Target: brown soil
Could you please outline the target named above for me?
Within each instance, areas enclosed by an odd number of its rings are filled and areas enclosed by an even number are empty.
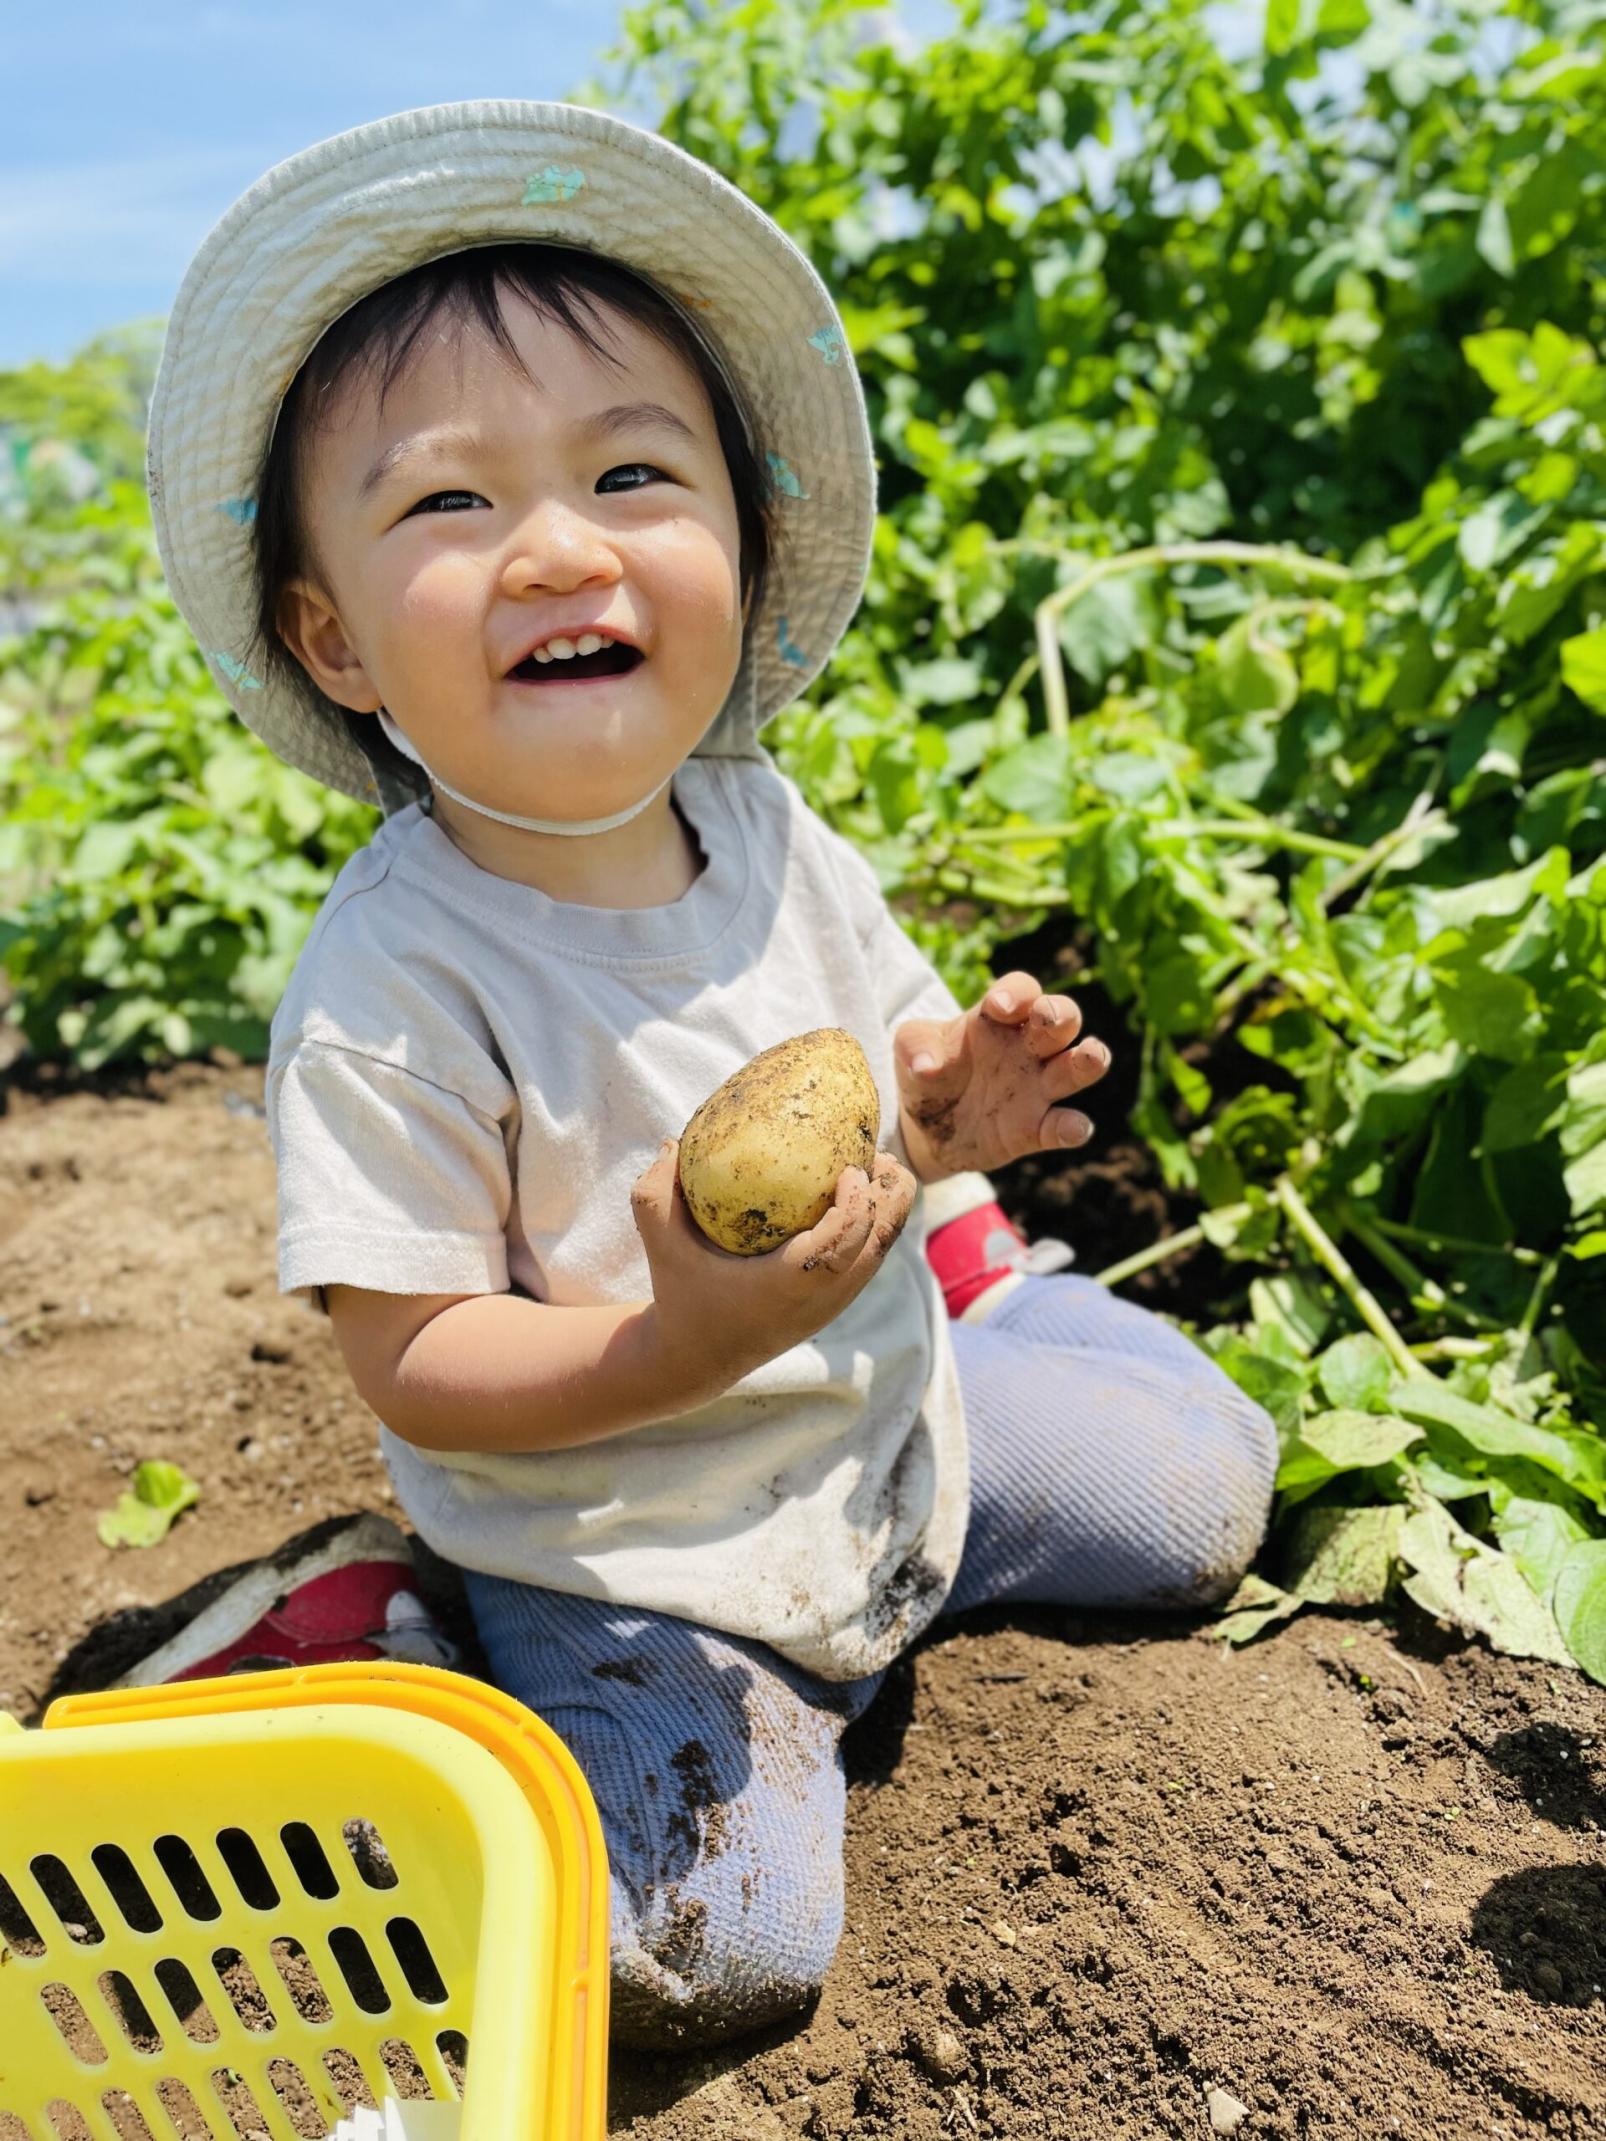
[[[1422,1621],[1311,1615],[1241,1653],[1224,1652],[1195,1621],[1080,1616],[1043,1609],[949,1619],[894,1667],[880,1700],[849,1736],[848,1929],[814,2013],[710,2056],[615,2056],[613,2130],[659,2141],[783,2141],[786,2136],[1208,2137],[1212,2088],[1246,2106],[1240,2137],[1606,2135],[1606,1694],[1569,1674],[1453,1642]],[[322,1319],[274,1291],[274,1186],[256,1068],[185,1065],[165,1073],[80,1080],[16,1071],[0,1124],[0,1704],[32,1720],[53,1691],[99,1683],[170,1630],[174,1595],[332,1514],[391,1506],[372,1431]],[[1121,1159],[1100,1133],[1092,1158],[1001,1178],[1007,1202],[1040,1231],[1068,1231],[1087,1271],[1184,1224],[1136,1147]],[[105,1550],[94,1525],[141,1457],[176,1458],[202,1483],[202,1501],[150,1552]],[[1156,1267],[1135,1297],[1193,1314],[1225,1275],[1202,1256]],[[427,1586],[459,1637],[467,1635],[450,1573],[432,1564]],[[1113,1025],[1087,1017],[1118,1051],[1103,1119],[1120,1120],[1121,1045]]]

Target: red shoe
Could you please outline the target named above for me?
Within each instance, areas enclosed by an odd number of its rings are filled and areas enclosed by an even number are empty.
[[[1074,1253],[1065,1242],[1047,1238],[1030,1244],[995,1201],[975,1207],[935,1228],[926,1236],[925,1252],[941,1284],[950,1319],[957,1319],[995,1287],[999,1301],[1026,1275],[1062,1269],[1074,1262]]]
[[[383,1657],[439,1666],[455,1665],[458,1655],[417,1594],[412,1559],[405,1536],[387,1518],[364,1514],[323,1524],[251,1568],[168,1641],[115,1683],[120,1687],[147,1686],[256,1670]]]

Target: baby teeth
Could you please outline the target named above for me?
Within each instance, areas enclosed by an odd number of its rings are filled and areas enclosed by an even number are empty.
[[[555,658],[564,659],[577,655],[590,655],[611,643],[596,633],[583,634],[576,642],[560,635],[535,651],[535,660],[545,663]]]

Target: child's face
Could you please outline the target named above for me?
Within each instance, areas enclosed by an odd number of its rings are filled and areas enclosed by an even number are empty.
[[[510,291],[503,316],[532,378],[521,377],[476,325],[432,343],[393,387],[382,415],[369,382],[347,382],[305,457],[308,530],[329,582],[294,581],[280,613],[286,641],[330,698],[362,713],[385,707],[441,780],[500,811],[577,821],[613,814],[640,800],[688,757],[724,703],[739,664],[743,629],[735,500],[708,399],[696,375],[629,318],[607,307],[603,330],[624,363],[617,373]],[[508,675],[536,638],[569,624],[617,625],[648,657],[627,675],[578,684],[521,682]],[[633,418],[609,437],[583,438],[578,427],[589,416],[637,400],[661,404],[686,430]],[[364,480],[381,456],[407,443],[410,454],[365,495]],[[474,442],[425,438],[452,425],[473,430]]]

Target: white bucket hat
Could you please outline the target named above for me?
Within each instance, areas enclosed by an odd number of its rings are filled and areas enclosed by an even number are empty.
[[[770,217],[708,165],[649,131],[605,113],[562,102],[479,100],[411,109],[321,141],[270,169],[219,219],[190,262],[169,318],[150,409],[146,468],[159,555],[173,596],[234,710],[277,755],[313,777],[391,812],[428,794],[427,778],[302,674],[288,687],[247,667],[259,613],[253,546],[254,494],[284,395],[321,335],[366,294],[420,264],[477,245],[524,240],[584,248],[614,258],[658,288],[746,393],[782,518],[763,602],[751,615],[732,690],[693,755],[759,756],[758,730],[820,673],[862,599],[876,510],[876,472],[861,383],[835,303],[809,260]]]

